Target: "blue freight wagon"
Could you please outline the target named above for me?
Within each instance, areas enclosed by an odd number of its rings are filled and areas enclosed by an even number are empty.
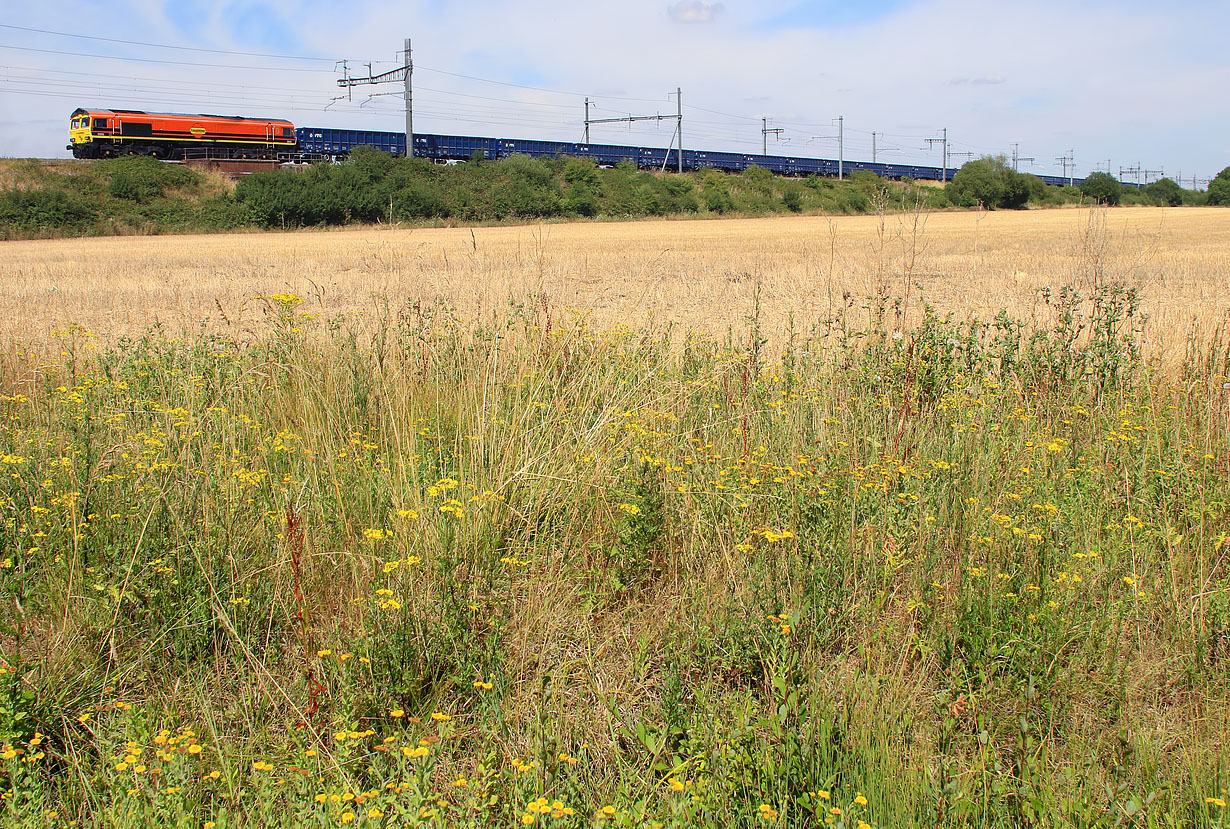
[[[509,139],[431,134],[415,134],[414,139],[415,156],[440,162],[468,160],[476,156],[491,160],[522,154],[536,158],[573,156],[589,160],[602,167],[630,163],[642,169],[677,169],[679,150],[604,144],[589,144],[529,139]],[[750,166],[761,167],[779,175],[806,175],[837,176],[840,168],[837,160],[685,149],[682,153],[684,170],[713,168],[729,172],[742,172]],[[395,132],[308,127],[295,129],[299,153],[305,156],[343,157],[356,147],[367,146],[395,155],[405,155],[405,135]],[[864,170],[886,178],[929,180],[952,179],[957,169],[919,165],[845,161],[840,165],[843,174]],[[1049,185],[1064,186],[1069,182],[1062,176],[1040,175],[1040,179]],[[1073,179],[1078,186],[1084,179]]]
[[[394,155],[406,155],[405,134],[381,131],[349,130],[326,128],[298,128],[295,130],[300,152],[307,154],[339,156],[348,154],[355,146],[369,146]]]

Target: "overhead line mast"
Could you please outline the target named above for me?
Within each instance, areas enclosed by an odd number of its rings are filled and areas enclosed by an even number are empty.
[[[1070,149],[1067,154],[1055,159],[1056,163],[1062,165],[1063,171],[1063,177],[1067,178],[1069,187],[1074,185],[1074,173],[1075,169],[1074,158],[1074,152]]]
[[[767,128],[768,117],[762,118],[762,154],[767,156],[767,135],[771,133],[775,135],[776,139],[780,141],[780,135],[784,132],[784,128]]]
[[[941,180],[947,182],[948,160],[948,147],[947,128],[942,129],[943,138],[926,138],[925,140],[931,148],[937,143],[942,144],[942,169]]]
[[[1024,157],[1019,155],[1019,150],[1020,142],[1013,142],[1012,163],[1014,172],[1019,171],[1019,162],[1023,161],[1034,162],[1037,160],[1033,157]]]
[[[838,124],[838,146],[839,150],[838,169],[838,176],[839,180],[844,180],[844,116],[840,116],[836,119]]]
[[[397,69],[379,74],[370,74],[365,77],[351,77],[344,70],[344,77],[337,79],[337,86],[348,89],[361,84],[376,84],[394,82],[404,82],[403,96],[405,109],[405,123],[406,157],[410,158],[414,157],[414,146],[412,84],[413,63],[412,58],[411,39],[407,37],[404,41],[404,64]],[[397,94],[395,93],[376,93],[380,94]]]

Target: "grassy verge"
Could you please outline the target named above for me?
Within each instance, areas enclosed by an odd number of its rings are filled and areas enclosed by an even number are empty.
[[[1036,332],[1004,315],[982,326],[929,316],[915,329],[893,330],[893,302],[880,296],[768,351],[754,307],[742,334],[725,341],[627,328],[592,331],[581,317],[512,302],[501,316],[463,324],[443,305],[407,304],[363,325],[306,314],[293,294],[267,296],[268,327],[253,340],[171,340],[156,332],[103,349],[91,333],[70,327],[47,353],[13,348],[3,360],[0,762],[5,820],[11,825],[207,826],[380,824],[594,826],[1225,826],[1230,722],[1230,427],[1225,346],[1192,346],[1183,368],[1165,376],[1141,364],[1133,293],[1112,287],[1068,303],[1055,329]]]

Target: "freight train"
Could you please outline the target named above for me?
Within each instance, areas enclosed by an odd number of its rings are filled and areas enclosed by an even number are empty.
[[[147,155],[168,161],[196,157],[282,160],[292,162],[345,158],[355,147],[370,146],[401,157],[407,153],[404,133],[295,126],[285,119],[142,112],[135,110],[76,109],[70,117],[70,149],[76,158],[107,158],[125,155]],[[868,171],[888,179],[951,180],[956,170],[930,166],[698,150],[679,150],[618,145],[415,133],[414,156],[439,162],[466,161],[474,158],[499,159],[514,155],[537,157],[572,156],[591,160],[602,167],[628,163],[642,169],[691,169],[713,168],[736,173],[754,166],[787,176],[815,175],[833,177],[858,171]],[[1060,186],[1070,183],[1067,178],[1041,174],[1044,183]]]

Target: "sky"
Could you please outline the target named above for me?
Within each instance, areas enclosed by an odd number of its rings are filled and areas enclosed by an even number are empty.
[[[349,98],[335,85],[345,59],[351,77],[397,69],[404,37],[413,39],[416,132],[580,141],[587,96],[592,119],[675,113],[675,89],[682,89],[684,148],[760,152],[767,119],[769,153],[828,158],[842,156],[870,161],[874,134],[878,161],[940,165],[942,131],[946,128],[953,167],[972,157],[1019,152],[1021,171],[1059,175],[1070,152],[1078,177],[1096,170],[1147,170],[1159,176],[1208,179],[1230,164],[1230,51],[1224,48],[1230,9],[1225,0],[1077,0],[720,0],[628,0],[588,3],[415,0],[229,0],[61,0],[43,5],[6,3],[0,13],[0,156],[66,157],[68,115],[78,106],[284,117],[299,125],[400,131],[405,127],[399,84],[356,87]],[[592,142],[668,146],[674,121],[591,125]]]

